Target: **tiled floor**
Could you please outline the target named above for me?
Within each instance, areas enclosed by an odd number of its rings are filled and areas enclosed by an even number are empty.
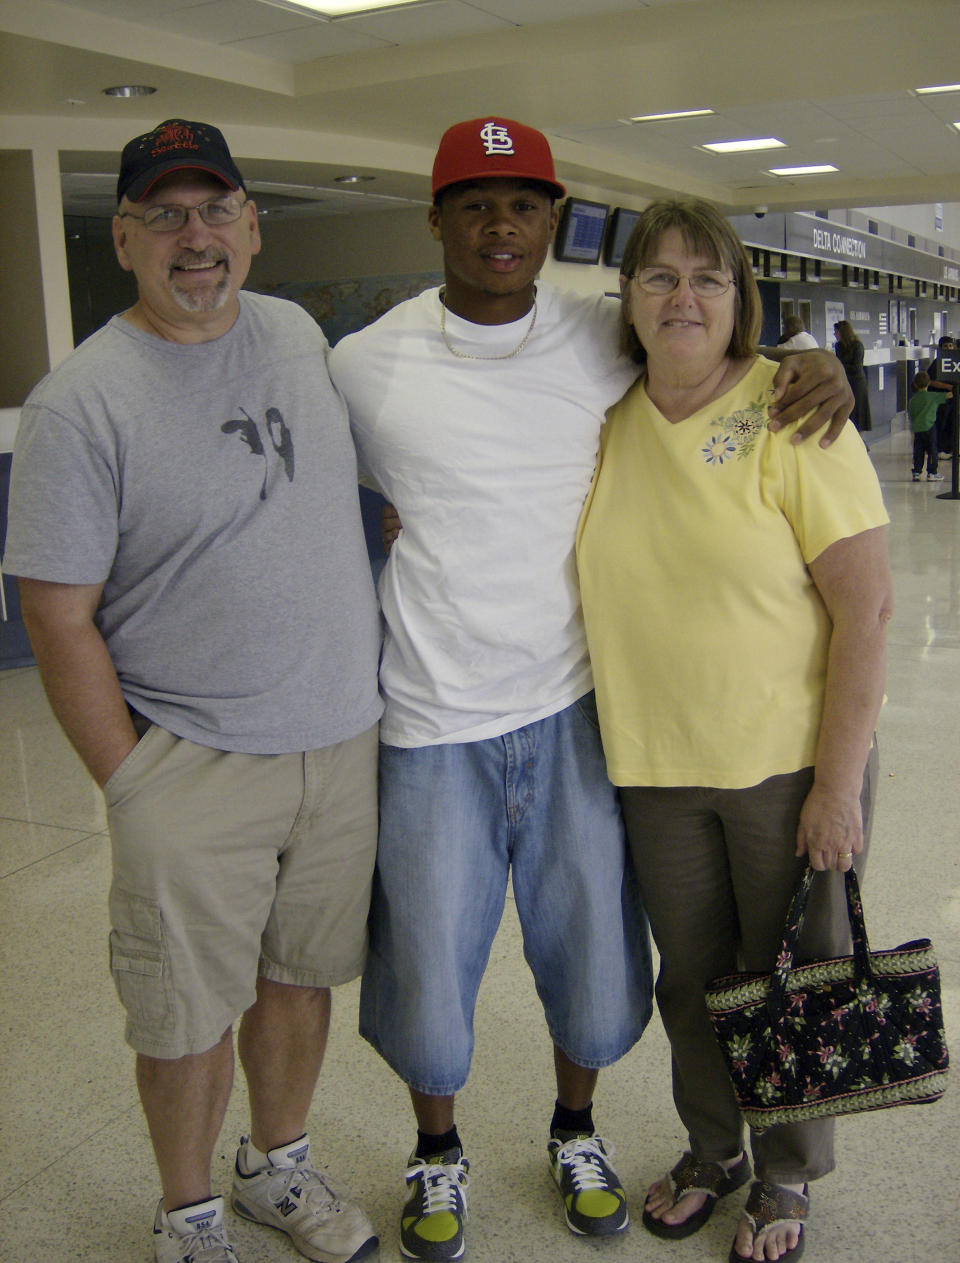
[[[107,972],[105,898],[110,857],[101,802],[49,715],[32,669],[0,675],[0,1260],[22,1263],[151,1263],[150,1228],[158,1191],[150,1149],[132,1081],[132,1056],[122,1043],[120,1011]],[[925,933],[933,937],[944,975],[948,1030],[960,1050],[960,501],[936,499],[950,484],[910,484],[908,437],[900,431],[872,446],[891,514],[897,609],[890,636],[889,699],[880,722],[882,782],[865,900],[873,944],[888,946]],[[596,1118],[617,1149],[616,1163],[634,1208],[634,1226],[621,1238],[601,1245],[573,1238],[566,1230],[545,1165],[545,1130],[553,1103],[551,1054],[509,904],[480,999],[474,1075],[461,1101],[460,1124],[472,1164],[468,1256],[476,1263],[576,1263],[577,1259],[725,1261],[741,1197],[722,1205],[700,1234],[680,1244],[653,1239],[638,1222],[645,1184],[672,1164],[683,1143],[670,1103],[665,1040],[656,1018],[637,1050],[601,1077]],[[956,1155],[960,1130],[960,1084],[937,1105],[862,1116],[839,1124],[839,1171],[815,1186],[806,1258],[849,1263],[960,1259],[960,1185]],[[336,996],[332,1042],[309,1125],[315,1147],[365,1203],[382,1237],[381,1258],[397,1259],[403,1163],[414,1138],[404,1089],[356,1035],[356,985]],[[230,1219],[243,1263],[291,1263],[299,1257],[284,1236]],[[216,1160],[215,1185],[226,1191],[235,1143],[247,1120],[241,1080],[237,1082]]]

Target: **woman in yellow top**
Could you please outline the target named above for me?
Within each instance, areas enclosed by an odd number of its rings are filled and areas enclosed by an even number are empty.
[[[580,584],[609,774],[621,791],[630,844],[660,959],[657,998],[671,1046],[675,1105],[689,1135],[690,1151],[647,1192],[643,1223],[660,1237],[685,1237],[705,1223],[718,1199],[750,1179],[740,1116],[703,1001],[704,984],[725,971],[772,969],[791,893],[807,861],[819,870],[860,869],[869,829],[874,776],[873,731],[881,700],[891,595],[882,498],[868,455],[853,426],[847,425],[829,451],[767,428],[774,364],[757,355],[761,302],[745,250],[725,219],[708,203],[657,202],[644,211],[625,250],[622,268],[622,346],[646,371],[609,415],[578,539]],[[832,1120],[778,1126],[751,1138],[755,1176],[729,1259],[797,1259],[803,1247],[808,1182],[833,1169]],[[841,954],[849,942],[842,882],[837,876],[814,883],[801,949],[807,958]]]

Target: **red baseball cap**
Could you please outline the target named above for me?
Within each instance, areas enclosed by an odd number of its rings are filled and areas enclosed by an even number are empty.
[[[552,154],[547,139],[541,132],[513,120],[497,117],[485,116],[453,125],[443,134],[434,162],[432,180],[433,195],[453,184],[481,179],[506,178],[537,181],[549,186],[555,197],[563,198],[567,191],[556,179]]]

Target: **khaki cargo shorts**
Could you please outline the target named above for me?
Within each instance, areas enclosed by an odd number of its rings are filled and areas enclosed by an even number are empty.
[[[104,786],[113,857],[113,879],[110,896],[110,968],[127,1015],[126,1040],[136,1051],[156,1058],[175,1058],[207,1051],[254,1001],[257,975],[280,983],[319,988],[350,981],[362,971],[366,950],[366,925],[377,839],[377,727],[345,742],[301,754],[253,755],[209,749],[152,725]]]

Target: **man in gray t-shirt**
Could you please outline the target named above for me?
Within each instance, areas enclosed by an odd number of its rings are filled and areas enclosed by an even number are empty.
[[[137,278],[138,301],[79,347],[26,400],[15,448],[5,567],[19,576],[24,617],[53,710],[106,799],[113,854],[110,955],[163,1190],[152,1233],[157,1263],[226,1263],[237,1258],[226,1236],[222,1197],[211,1196],[210,1164],[231,1089],[234,1020],[251,1103],[251,1130],[238,1151],[231,1202],[240,1216],[284,1230],[309,1259],[362,1260],[378,1247],[371,1223],[358,1207],[337,1196],[311,1162],[305,1124],[324,1050],[332,985],[358,976],[363,964],[376,832],[378,614],[360,521],[355,458],[343,404],[329,382],[324,335],[302,308],[240,290],[260,244],[256,213],[222,135],[212,126],[176,119],[130,142],[123,151],[113,232],[118,261]]]

